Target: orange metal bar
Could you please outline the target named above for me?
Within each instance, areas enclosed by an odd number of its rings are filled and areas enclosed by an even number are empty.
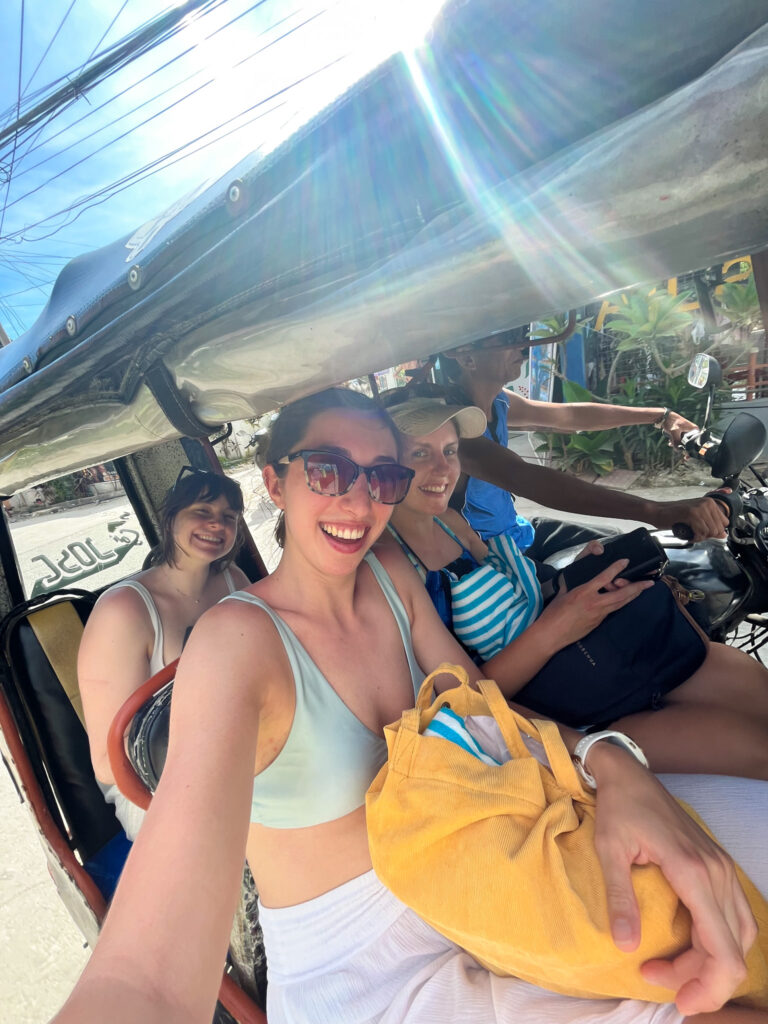
[[[16,724],[4,694],[0,691],[0,726],[19,775],[25,794],[44,837],[60,862],[76,884],[99,922],[103,920],[106,910],[106,902],[96,884],[80,863],[51,815],[18,732]]]
[[[219,992],[219,1000],[240,1024],[267,1024],[267,1018],[265,1014],[239,987],[232,978],[224,973]]]
[[[110,765],[117,785],[123,795],[143,809],[147,809],[151,801],[151,792],[138,777],[132,765],[125,749],[124,735],[137,711],[160,689],[174,678],[179,658],[167,665],[138,688],[125,702],[115,716],[109,728],[107,740],[107,749]]]

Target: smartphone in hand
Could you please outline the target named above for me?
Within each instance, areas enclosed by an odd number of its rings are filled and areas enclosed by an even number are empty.
[[[630,582],[659,577],[663,572],[668,560],[663,548],[647,529],[641,527],[628,533],[602,541],[604,552],[600,555],[587,555],[573,562],[562,571],[562,577],[569,590],[589,581],[618,559],[625,558],[629,559],[629,564],[617,575]]]

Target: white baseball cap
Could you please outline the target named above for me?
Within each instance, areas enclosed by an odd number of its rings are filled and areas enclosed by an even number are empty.
[[[486,416],[480,408],[472,406],[449,405],[444,398],[434,397],[412,397],[398,404],[387,404],[386,409],[400,432],[412,437],[424,436],[432,433],[450,420],[454,421],[459,437],[470,438],[481,436],[485,431],[487,424]],[[406,394],[408,389],[402,389]]]

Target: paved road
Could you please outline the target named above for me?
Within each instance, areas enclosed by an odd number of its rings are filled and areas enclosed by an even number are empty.
[[[87,960],[88,952],[84,947],[82,937],[58,897],[47,871],[44,854],[26,807],[21,805],[15,788],[4,767],[0,767],[0,954],[0,1024],[42,1024],[61,1006]]]
[[[44,857],[29,818],[6,772],[0,767],[0,968],[0,1024],[43,1024],[63,1002],[87,960],[88,951],[83,948],[82,939],[57,896],[45,866]],[[30,561],[41,549],[60,550],[72,537],[92,535],[96,539],[106,535],[106,523],[124,508],[120,498],[100,505],[85,506],[70,512],[21,520],[13,529],[23,567],[40,576],[39,565]],[[276,563],[277,551],[271,536],[273,519],[254,469],[237,472],[246,497],[246,519],[270,568]],[[653,496],[664,499],[699,496],[705,487],[687,487],[652,491]],[[147,550],[145,546],[136,550],[140,555],[137,565],[121,563],[119,575],[136,569]],[[529,516],[540,510],[532,502],[520,501],[520,510]],[[624,523],[628,530],[636,524]]]

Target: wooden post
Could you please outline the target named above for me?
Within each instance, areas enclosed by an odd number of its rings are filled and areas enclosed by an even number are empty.
[[[763,323],[764,332],[768,327],[768,250],[764,250],[751,256],[753,272]]]
[[[755,363],[766,364],[766,342],[768,338],[768,250],[764,250],[751,256],[753,274],[760,307],[763,329],[763,335],[760,347],[760,360],[755,359]]]
[[[746,400],[753,400],[756,395],[756,390],[757,353],[751,350],[748,356],[747,379],[747,383]]]

